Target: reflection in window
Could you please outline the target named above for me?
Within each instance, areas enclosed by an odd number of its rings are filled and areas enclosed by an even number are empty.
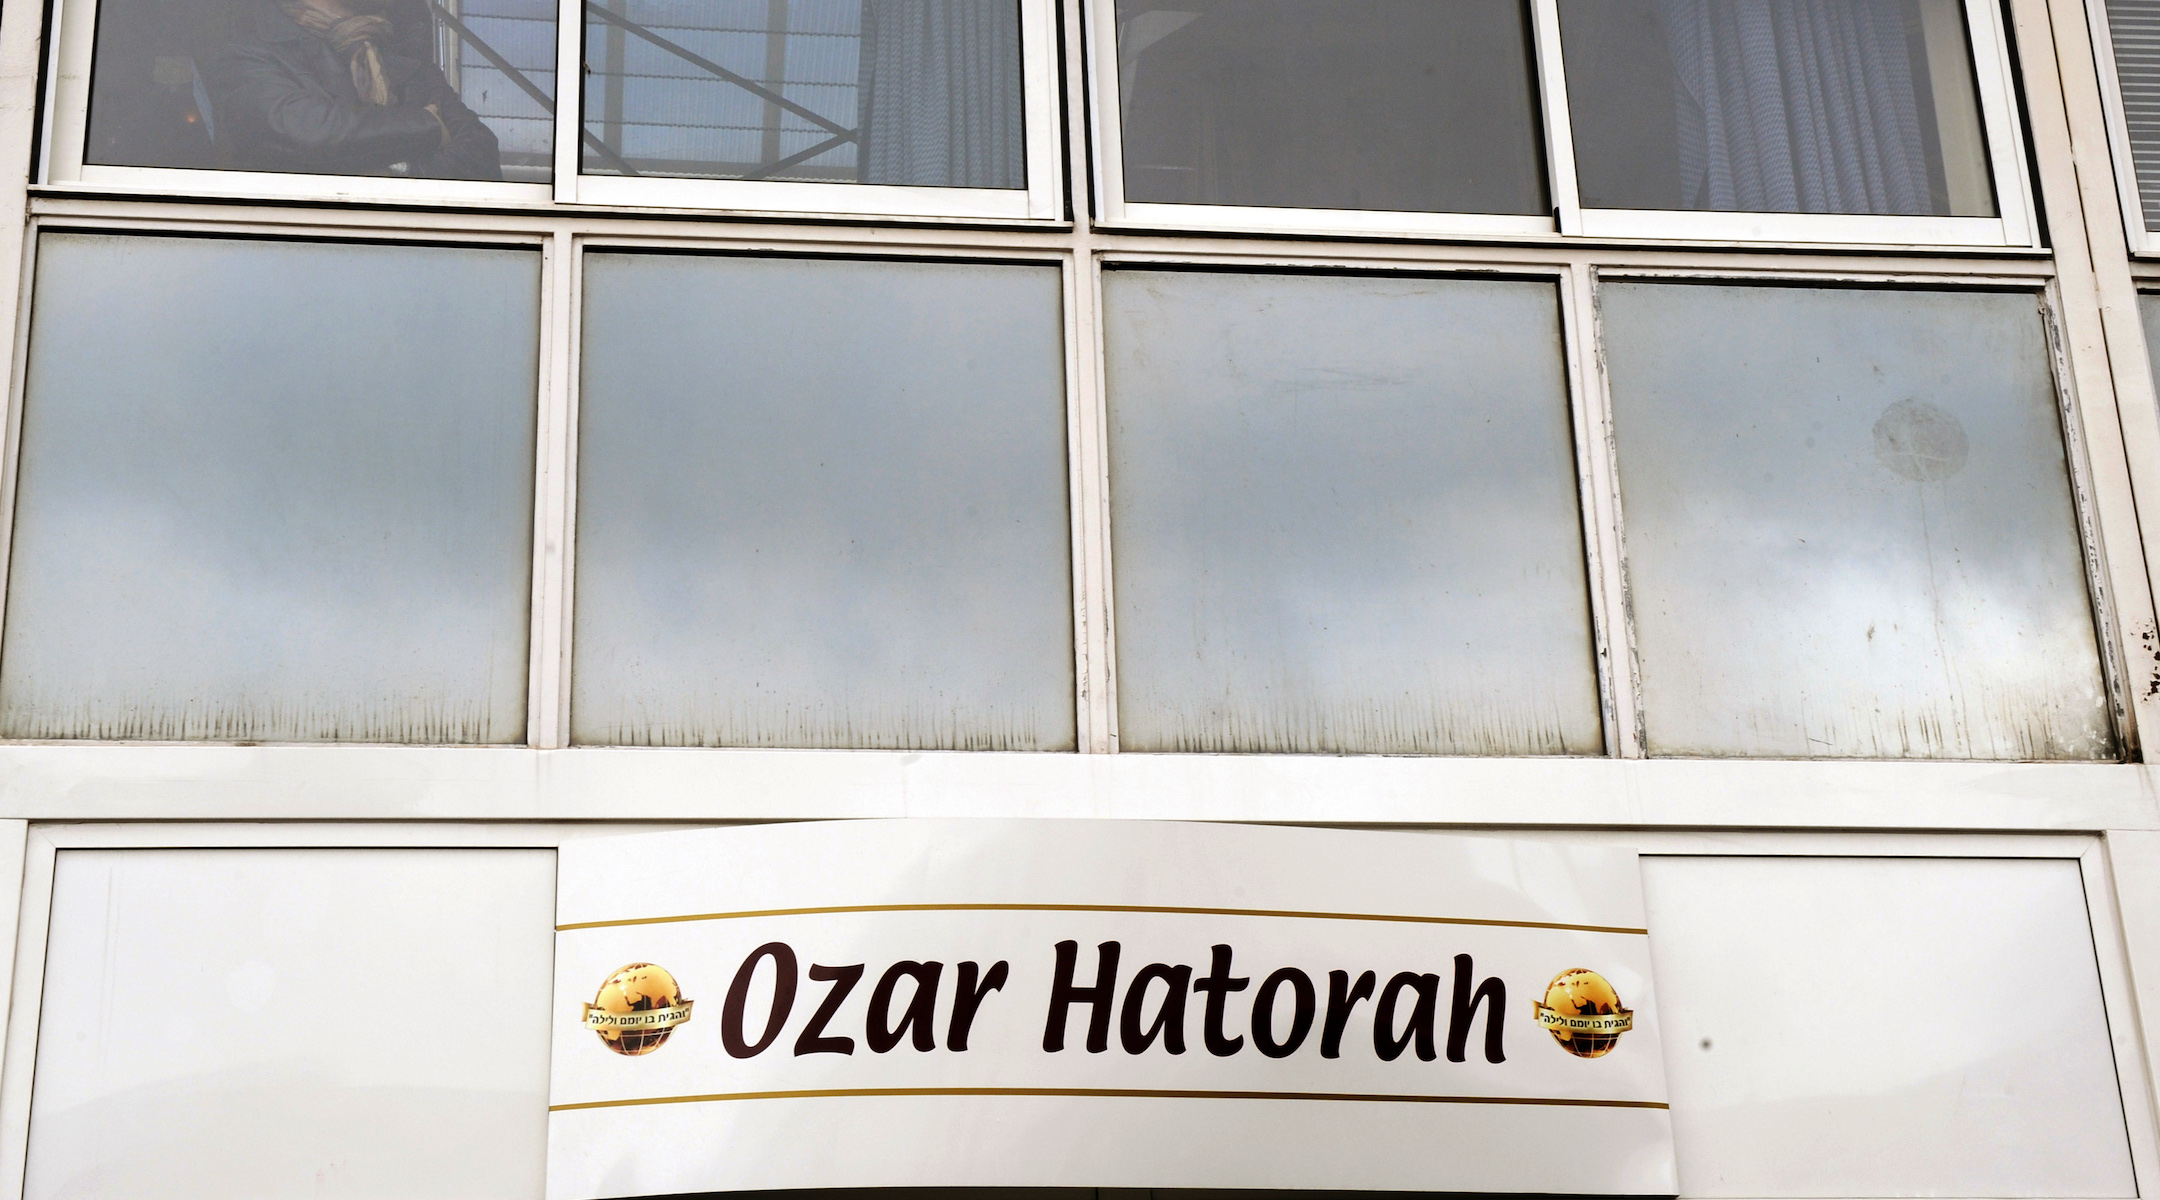
[[[49,234],[40,239],[24,406],[20,480],[0,677],[0,735],[19,738],[514,743],[524,736],[539,288],[539,256],[528,251]]]
[[[2106,9],[2116,71],[2146,227],[2160,227],[2160,0],[2107,0]]]
[[[1019,0],[586,0],[585,172],[603,174],[1017,189],[1025,187]]]
[[[1118,270],[1105,275],[1120,746],[1144,751],[1501,754],[1597,753],[1602,742],[1557,295],[1551,284],[1406,278],[1263,275]]]
[[[1995,216],[1970,49],[1959,0],[1560,0],[1562,37],[1582,203],[1593,208],[1948,216]]]
[[[1665,754],[1998,759],[2104,759],[2115,752],[2044,330],[2031,294],[1609,283],[1601,289],[1630,580],[1650,749]]]
[[[902,263],[603,253],[585,259],[572,730],[578,743],[909,749],[1072,750],[1076,737],[1060,270],[1054,266]]]
[[[2148,364],[2153,373],[2156,391],[2160,391],[2160,294],[2142,293],[2138,296],[2139,310],[2148,352]]]
[[[545,0],[100,0],[85,164],[480,180],[545,181],[550,177],[555,48],[553,4]]]
[[[1117,48],[1126,200],[1140,202],[1496,214],[1549,214],[1532,80],[1532,55],[1525,3],[1510,0],[1116,0]]]

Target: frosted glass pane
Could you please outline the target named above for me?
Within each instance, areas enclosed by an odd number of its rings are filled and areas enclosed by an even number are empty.
[[[1645,857],[1642,861],[1682,1196],[1733,1197],[2129,1197],[2137,1194],[2079,867],[2074,860],[2021,860]]]
[[[52,234],[40,241],[4,658],[0,658],[0,728],[8,737],[423,742],[521,741],[526,687],[538,318],[538,255],[527,251]]]
[[[555,855],[547,850],[302,850],[62,851],[57,860],[45,967],[25,1193],[29,1200],[275,1200],[286,1197],[538,1200],[544,1186]]]
[[[2044,332],[2031,294],[1632,284],[1602,288],[1605,350],[1613,391],[1627,551],[1650,748],[1668,754],[2011,759],[2108,758],[2114,751]]]
[[[596,253],[586,257],[573,733],[583,743],[938,749],[1072,749],[1075,725],[1060,276],[1057,268]]]
[[[1118,271],[1105,276],[1121,747],[1127,750],[1496,754],[1595,753],[1602,747],[1556,290],[1546,284],[1434,279]]]

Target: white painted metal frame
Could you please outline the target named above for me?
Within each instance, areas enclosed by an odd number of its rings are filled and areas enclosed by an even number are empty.
[[[1550,216],[1412,213],[1139,203],[1124,200],[1114,0],[1086,0],[1091,17],[1088,42],[1098,207],[1105,225],[1138,229],[1198,229],[1282,234],[1428,237],[1527,238],[1557,234],[1608,240],[1832,246],[2032,248],[2040,245],[2001,14],[1992,0],[1963,0],[1973,53],[1986,143],[1999,214],[1992,218],[1585,209],[1580,202],[1556,0],[1529,0],[1552,212]]]
[[[12,931],[12,954],[0,957],[0,995],[7,996],[4,1041],[0,1041],[0,1200],[19,1200],[24,1188],[53,883],[59,853],[75,849],[272,848],[554,848],[576,838],[668,828],[653,825],[514,823],[80,824],[36,824],[0,822],[0,930]],[[2139,1021],[2128,942],[2117,904],[2108,841],[2096,836],[1948,834],[1871,835],[1762,833],[1548,832],[1505,830],[1491,835],[1626,846],[1652,856],[1904,857],[2074,860],[2080,870],[2139,1196],[2160,1195],[2160,1141],[2156,1133],[2152,1067]]]
[[[1051,222],[1063,218],[1057,89],[1055,0],[1020,0],[1026,188],[1015,190],[761,181],[636,178],[581,174],[583,5],[576,0],[560,0],[557,24],[557,81],[575,81],[579,88],[556,96],[554,183],[544,184],[107,166],[83,163],[98,0],[52,0],[53,35],[48,59],[41,183],[122,195],[219,196],[320,201],[493,205],[573,204],[598,207],[683,209],[716,214],[741,213],[1009,222]]]

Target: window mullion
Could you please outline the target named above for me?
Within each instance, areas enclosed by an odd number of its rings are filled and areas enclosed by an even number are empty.
[[[1550,194],[1557,231],[1564,236],[1581,233],[1581,208],[1576,176],[1573,139],[1559,29],[1557,0],[1532,0],[1533,36],[1538,70]]]
[[[527,727],[528,744],[539,749],[567,746],[570,649],[573,613],[571,553],[574,534],[579,244],[570,227],[558,228],[545,247],[543,310],[545,323],[535,477],[532,643]]]
[[[1076,676],[1080,748],[1086,753],[1108,753],[1117,750],[1114,641],[1108,518],[1108,454],[1105,435],[1107,412],[1103,380],[1101,265],[1087,234],[1076,236],[1077,251],[1067,264],[1070,379],[1068,385],[1074,575]]]
[[[554,163],[553,176],[554,198],[559,204],[576,202],[582,151],[581,143],[584,82],[583,63],[584,22],[582,0],[561,0],[556,26],[557,52],[554,123]]]
[[[1563,309],[1585,536],[1598,673],[1609,757],[1638,758],[1644,754],[1640,698],[1640,682],[1633,627],[1627,605],[1623,538],[1608,383],[1600,347],[1595,268],[1586,261],[1571,264],[1562,277]]]

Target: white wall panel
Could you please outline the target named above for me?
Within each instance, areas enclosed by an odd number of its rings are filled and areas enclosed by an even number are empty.
[[[1666,1043],[1682,1195],[1719,1197],[1936,1196],[2132,1196],[2136,1190],[2079,867],[2073,859],[1646,857],[1643,871]]]
[[[66,850],[57,859],[45,975],[25,1195],[32,1198],[217,1197],[538,1197],[543,1190],[554,867],[547,850]]]

